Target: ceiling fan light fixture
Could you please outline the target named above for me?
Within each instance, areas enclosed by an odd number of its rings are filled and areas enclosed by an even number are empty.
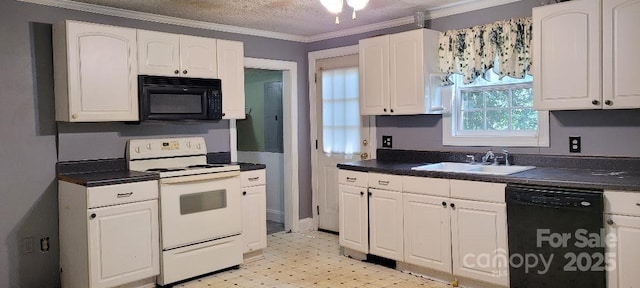
[[[346,0],[347,4],[348,5],[353,8],[354,12],[355,11],[361,10],[365,8],[369,1],[370,0]]]
[[[343,8],[343,0],[320,0],[320,2],[330,13],[337,14],[341,13]]]

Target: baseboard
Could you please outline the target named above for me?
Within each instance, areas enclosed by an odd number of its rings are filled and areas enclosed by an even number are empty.
[[[306,218],[304,219],[300,219],[299,221],[299,226],[298,224],[299,231],[297,232],[304,232],[311,231],[315,230],[312,228],[314,227],[313,222],[313,218]]]
[[[119,286],[116,286],[116,288],[152,288],[157,287],[156,284],[156,277],[150,277],[152,278],[148,278],[140,280],[130,283]]]
[[[267,220],[276,222],[280,223],[284,223],[284,212],[282,211],[275,210],[271,209],[267,209]]]

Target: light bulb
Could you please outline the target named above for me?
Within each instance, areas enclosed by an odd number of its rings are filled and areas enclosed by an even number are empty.
[[[360,10],[364,8],[365,8],[369,1],[370,0],[346,0],[348,5],[354,9],[354,11]]]
[[[336,14],[341,13],[343,8],[343,0],[320,0],[321,4],[331,13]]]

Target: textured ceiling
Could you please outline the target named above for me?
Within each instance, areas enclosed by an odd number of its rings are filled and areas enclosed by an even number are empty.
[[[340,16],[341,24],[334,24],[334,16],[321,5],[319,0],[254,0],[250,1],[234,0],[74,0],[74,1],[174,17],[269,31],[289,34],[307,37],[405,17],[414,15],[414,12],[436,9],[453,5],[468,3],[473,0],[370,0],[366,8],[357,12],[357,20],[351,20],[351,11],[345,6]]]

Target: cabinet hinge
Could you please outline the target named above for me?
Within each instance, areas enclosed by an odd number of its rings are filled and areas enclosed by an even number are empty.
[[[317,215],[319,215],[320,214],[319,205],[317,207]]]
[[[314,83],[317,83],[317,79],[318,81],[317,77],[317,73],[314,73]]]
[[[318,147],[318,141],[316,138],[315,143],[315,148],[317,151]]]

